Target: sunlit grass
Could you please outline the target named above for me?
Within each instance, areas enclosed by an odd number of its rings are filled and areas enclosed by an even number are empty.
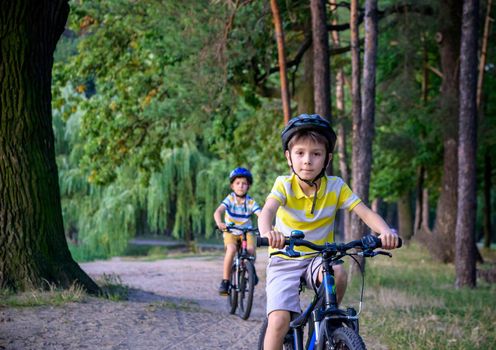
[[[391,349],[492,349],[496,343],[496,310],[494,304],[496,300],[496,285],[479,281],[476,289],[463,288],[454,289],[455,273],[453,264],[440,264],[433,260],[418,244],[412,244],[401,249],[393,251],[393,258],[379,257],[367,260],[365,307],[360,320],[364,337]],[[350,292],[355,298],[358,294],[353,287]]]
[[[0,307],[24,307],[47,306],[59,306],[71,302],[82,302],[89,298],[83,287],[76,283],[65,289],[57,287],[53,284],[48,284],[46,289],[36,289],[29,291],[18,293],[4,289],[0,289]],[[101,289],[100,297],[115,301],[128,300],[129,292],[129,287],[123,284],[119,276],[114,274],[104,274],[95,281]]]
[[[87,295],[84,290],[80,285],[76,284],[71,285],[68,289],[61,289],[52,284],[48,284],[48,288],[46,290],[40,289],[19,293],[15,293],[12,291],[4,289],[0,290],[0,306],[5,307],[30,307],[47,305],[56,306],[62,305],[69,302],[79,302],[84,300]]]

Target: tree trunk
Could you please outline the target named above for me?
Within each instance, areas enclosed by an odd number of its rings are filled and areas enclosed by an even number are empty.
[[[480,57],[477,86],[477,107],[480,112],[480,108],[482,97],[482,92],[487,55],[487,49],[490,29],[492,20],[490,16],[492,3],[492,0],[488,0],[487,3],[485,20]]]
[[[478,13],[479,5],[478,0],[464,0],[463,13],[460,58],[460,84],[459,88],[460,100],[458,162],[458,212],[456,224],[456,247],[455,251],[456,287],[476,287],[475,233],[476,203],[476,132],[477,110],[477,67]]]
[[[363,202],[367,204],[369,199],[369,188],[372,160],[372,140],[374,132],[375,96],[375,71],[377,47],[377,0],[367,0],[365,6],[365,31],[366,35],[365,40],[364,71],[364,102],[360,113],[354,109],[353,118],[353,190],[361,198]],[[352,65],[354,69],[359,68],[358,37],[358,26],[353,25],[352,42],[352,49],[357,52],[352,53]],[[356,215],[352,215],[352,234],[353,238],[359,238],[365,233],[365,227],[363,223],[357,223],[360,221]],[[353,71],[353,85],[354,94],[359,94],[359,73]],[[355,17],[357,14],[357,3],[352,0],[352,22],[357,22]],[[360,108],[358,101],[354,108]]]
[[[491,220],[491,173],[492,169],[491,164],[491,158],[489,153],[486,149],[485,155],[484,168],[484,201],[483,224],[483,243],[485,248],[490,248],[491,242],[492,225]]]
[[[285,54],[284,33],[282,27],[282,23],[277,2],[277,0],[271,0],[270,3],[272,12],[278,51],[278,57],[280,77],[281,87],[281,96],[283,108],[284,122],[285,126],[287,124],[290,118],[291,113],[290,100],[290,96],[287,77],[286,59]]]
[[[337,131],[337,150],[339,162],[339,166],[341,177],[345,183],[350,184],[350,178],[346,147],[346,132],[345,97],[344,90],[345,82],[344,71],[342,67],[338,67],[336,73],[336,89]],[[345,241],[351,240],[351,217],[348,211],[343,211],[344,227],[344,233]],[[339,33],[338,31],[332,31],[333,48],[339,48],[340,44]],[[332,20],[332,25],[338,25],[338,20],[337,15],[335,15]],[[337,8],[336,0],[331,0],[330,3],[332,9]]]
[[[417,234],[421,230],[428,234],[432,234],[430,229],[429,204],[429,197],[427,188],[425,188],[425,184],[426,174],[425,169],[422,165],[418,170],[418,175],[416,193],[415,219],[414,230],[413,234]]]
[[[328,120],[331,120],[331,114],[330,110],[331,106],[330,95],[330,75],[329,52],[328,32],[326,26],[326,0],[311,0],[312,34],[312,38],[314,58],[314,88],[315,112]]]
[[[302,60],[303,70],[302,75],[298,79],[294,98],[297,104],[297,114],[309,113],[309,111],[314,111],[315,107],[314,102],[314,92],[313,85],[308,82],[313,82],[313,50],[310,49],[305,51]]]
[[[484,204],[483,217],[483,244],[485,248],[490,248],[492,227],[491,218],[491,214],[492,210],[491,205],[491,163],[491,155],[487,148],[483,147],[484,157],[484,171],[483,200]],[[484,29],[482,41],[482,46],[480,56],[478,81],[477,82],[477,106],[480,122],[483,122],[484,117],[481,106],[482,104],[482,92],[487,55],[487,46],[493,20],[490,16],[491,12],[492,0],[488,0],[486,10]]]
[[[397,201],[398,215],[398,230],[400,235],[406,240],[410,240],[413,235],[413,225],[412,208],[410,194],[406,193]]]
[[[10,288],[16,290],[25,290],[33,288],[48,287],[48,283],[66,288],[76,281],[92,293],[100,289],[80,268],[71,257],[64,234],[57,169],[55,157],[51,110],[51,73],[53,62],[53,54],[58,40],[64,29],[69,10],[68,2],[61,0],[30,1],[0,1],[0,35],[2,39],[0,66],[1,101],[0,158],[0,288]]]
[[[360,91],[361,87],[360,76],[360,49],[359,34],[358,11],[358,0],[351,0],[350,17],[351,47],[352,69],[352,86],[351,90],[352,108],[352,139],[353,143],[352,156],[352,187],[355,193],[362,197],[362,200],[367,201],[363,196],[368,194],[363,186],[365,180],[361,163],[365,160],[359,156],[365,156],[361,152],[360,141],[363,141],[361,134],[363,130],[362,126],[361,105],[361,95]],[[355,215],[351,215],[351,223],[352,239],[356,239],[361,238],[365,229],[365,224]]]
[[[424,179],[423,178],[425,170],[423,166],[417,167],[417,174],[416,195],[415,209],[414,232],[415,235],[420,229],[422,224],[423,215],[422,217],[423,194]]]
[[[422,217],[423,215],[421,229],[425,232],[431,234],[432,234],[430,220],[430,213],[429,198],[429,194],[428,189],[424,187],[422,191],[422,196],[423,200],[422,207]]]
[[[440,5],[440,16],[439,21],[441,29],[438,38],[440,46],[441,63],[443,74],[443,80],[441,86],[440,104],[442,115],[440,122],[443,126],[443,143],[444,149],[441,191],[437,206],[435,228],[434,232],[441,236],[436,241],[444,248],[435,250],[442,253],[435,256],[444,262],[453,262],[454,258],[456,217],[457,213],[457,179],[458,169],[457,151],[458,129],[458,86],[459,76],[458,61],[460,50],[461,6],[462,2],[458,0],[441,0]]]
[[[350,20],[351,38],[352,60],[352,107],[353,125],[352,138],[353,142],[352,159],[352,186],[354,191],[362,200],[366,205],[368,202],[370,175],[372,159],[371,148],[371,144],[373,133],[373,120],[370,120],[370,113],[363,115],[360,91],[360,51],[358,20],[358,0],[351,0]],[[357,215],[351,214],[351,235],[353,239],[361,238],[366,232],[366,225],[359,219]],[[366,22],[373,21],[374,17],[370,15],[370,11],[373,6],[374,0],[367,0],[366,5],[368,16],[366,14]],[[367,37],[373,33],[365,31],[366,35],[366,47],[369,48],[373,47],[370,41],[376,39]],[[351,264],[350,276],[355,275],[357,268],[356,264]],[[374,76],[367,72],[367,67],[364,63],[364,74],[367,74],[368,79]],[[363,270],[365,267],[365,259],[362,258],[358,260]],[[374,61],[370,56],[367,59],[369,64]],[[370,28],[371,24],[369,22],[366,27]],[[370,50],[366,55],[371,55]],[[369,93],[366,97],[370,97]]]

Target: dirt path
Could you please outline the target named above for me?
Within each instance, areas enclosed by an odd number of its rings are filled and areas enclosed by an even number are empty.
[[[130,301],[118,302],[89,297],[84,303],[72,303],[57,307],[10,308],[0,309],[0,349],[255,349],[261,322],[264,316],[265,300],[264,290],[266,258],[264,252],[259,252],[256,265],[260,280],[256,290],[253,310],[249,320],[245,321],[235,315],[228,315],[226,298],[218,296],[217,289],[221,274],[222,256],[159,260],[154,262],[142,262],[117,259],[81,264],[82,268],[96,279],[104,274],[119,276],[123,284],[131,286]]]
[[[0,309],[0,349],[18,350],[101,349],[115,350],[194,349],[256,349],[259,331],[265,312],[265,268],[267,261],[266,252],[259,250],[256,266],[260,282],[256,288],[253,309],[249,320],[244,321],[236,315],[229,315],[227,309],[227,298],[218,296],[217,292],[222,266],[222,256],[194,257],[146,262],[116,258],[111,260],[80,264],[90,276],[98,279],[105,274],[119,276],[122,283],[130,287],[130,297],[128,301],[114,301],[90,297],[79,303],[69,303],[59,307],[50,306]],[[366,337],[366,330],[362,329],[369,349],[380,350],[387,349],[378,345],[373,337]]]

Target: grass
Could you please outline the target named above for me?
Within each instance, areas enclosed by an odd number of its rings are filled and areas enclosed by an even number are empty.
[[[84,300],[87,295],[86,294],[82,287],[77,284],[73,284],[67,289],[56,288],[55,285],[49,284],[47,290],[40,289],[21,293],[15,293],[9,290],[4,289],[0,289],[0,307],[22,307],[47,306],[59,306],[69,302],[80,302]]]
[[[496,285],[480,281],[475,289],[464,288],[454,289],[455,273],[454,264],[443,265],[433,260],[426,251],[416,244],[412,244],[401,249],[393,251],[393,258],[379,257],[368,259],[365,294],[365,308],[361,317],[362,329],[366,339],[372,339],[389,349],[492,349],[496,343],[496,310],[494,306],[496,299]],[[493,252],[483,252],[487,261],[494,259]],[[350,289],[350,296],[357,298],[357,290]]]
[[[204,309],[200,308],[198,304],[192,301],[185,300],[176,302],[172,301],[164,301],[148,304],[148,310],[153,312],[157,311],[161,309],[165,309],[182,311],[191,312],[206,312]]]
[[[84,302],[89,296],[79,284],[74,284],[66,289],[59,288],[53,284],[48,284],[46,289],[37,289],[29,291],[17,293],[7,289],[0,289],[0,307],[25,307],[48,306],[60,306],[70,302]],[[100,296],[113,301],[120,301],[128,299],[129,289],[126,285],[123,285],[119,276],[113,274],[111,275],[104,274],[103,276],[95,281],[100,287],[102,292]]]
[[[104,274],[99,278],[94,281],[100,286],[102,293],[103,297],[113,301],[119,301],[128,300],[129,294],[129,287],[123,284],[121,279],[119,275],[113,274]]]

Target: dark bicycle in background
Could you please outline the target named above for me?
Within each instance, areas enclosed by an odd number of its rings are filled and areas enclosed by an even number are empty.
[[[374,251],[382,246],[379,237],[368,235],[359,240],[354,240],[348,243],[327,243],[323,245],[317,245],[304,239],[303,231],[292,231],[291,237],[286,239],[286,247],[284,251],[275,252],[270,255],[282,254],[291,257],[299,257],[307,255],[321,256],[323,280],[318,289],[315,285],[311,286],[315,293],[313,299],[304,312],[291,321],[289,331],[284,340],[283,349],[288,350],[323,350],[365,350],[366,347],[363,340],[359,334],[359,325],[358,321],[361,310],[357,313],[354,308],[340,309],[337,302],[335,283],[332,266],[336,264],[342,264],[342,257],[349,256],[359,263],[354,256],[373,257],[380,254],[392,257],[391,253],[383,251]],[[267,318],[262,326],[257,349],[262,350],[267,326]],[[303,254],[292,249],[296,246],[305,246],[315,251]],[[268,246],[268,238],[257,238],[257,246]],[[360,300],[360,305],[362,304],[364,285],[363,269],[359,269],[362,273],[362,284]],[[305,329],[307,330],[305,347],[303,344]],[[402,244],[400,239],[398,249]]]
[[[258,282],[254,263],[255,257],[248,252],[247,247],[247,233],[253,233],[258,234],[258,229],[249,227],[239,227],[231,224],[227,226],[226,231],[231,233],[233,229],[242,232],[242,238],[240,244],[238,241],[237,252],[231,268],[230,283],[228,294],[228,307],[230,314],[235,314],[237,309],[241,318],[245,320],[249,318],[252,308],[255,286]]]

